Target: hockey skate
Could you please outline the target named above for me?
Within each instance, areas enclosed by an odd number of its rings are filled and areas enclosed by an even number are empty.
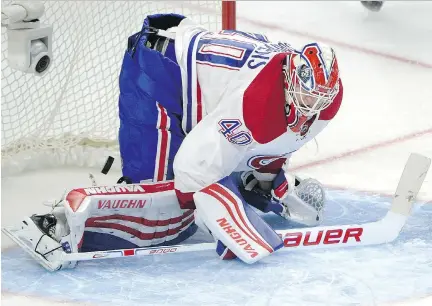
[[[54,271],[66,268],[74,268],[77,262],[63,262],[62,257],[65,252],[70,252],[70,248],[69,244],[63,235],[64,233],[64,225],[59,223],[56,216],[52,214],[47,214],[43,215],[35,215],[24,218],[16,227],[3,228],[1,231],[9,237],[45,268],[50,271]]]

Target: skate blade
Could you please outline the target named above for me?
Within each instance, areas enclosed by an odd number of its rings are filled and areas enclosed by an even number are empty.
[[[62,268],[61,264],[56,263],[52,263],[48,261],[41,255],[35,252],[32,247],[29,246],[29,243],[24,240],[22,240],[19,236],[14,233],[18,231],[19,230],[14,229],[2,228],[2,232],[12,240],[18,245],[35,260],[46,269],[49,271],[53,272],[58,270]]]

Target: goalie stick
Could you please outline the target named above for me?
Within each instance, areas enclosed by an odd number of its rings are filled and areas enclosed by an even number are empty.
[[[275,231],[283,238],[284,247],[277,252],[306,249],[313,250],[318,249],[362,246],[383,244],[394,241],[398,236],[411,212],[412,205],[421,187],[431,163],[431,159],[413,152],[408,159],[394,195],[390,209],[382,219],[374,222],[359,224],[324,226],[309,228],[301,228]],[[156,247],[148,247],[90,252],[76,253],[62,253],[61,261],[79,261],[110,258],[167,254],[202,251],[215,249],[215,243],[200,243]],[[37,253],[26,245],[11,229],[5,228],[1,230],[31,255],[39,262],[42,260]],[[54,271],[48,262],[41,263],[46,269]]]

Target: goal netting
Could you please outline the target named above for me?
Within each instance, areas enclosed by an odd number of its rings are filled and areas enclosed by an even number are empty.
[[[24,171],[62,165],[87,166],[101,166],[108,155],[118,155],[117,135],[119,123],[118,118],[118,77],[128,37],[141,29],[142,23],[146,15],[154,13],[180,13],[198,22],[212,30],[221,29],[222,7],[221,1],[44,1],[45,13],[40,22],[53,25],[53,63],[48,72],[42,77],[24,73],[9,68],[7,60],[7,40],[6,29],[2,27],[2,159],[2,176]],[[2,6],[9,5],[13,1],[2,1]]]

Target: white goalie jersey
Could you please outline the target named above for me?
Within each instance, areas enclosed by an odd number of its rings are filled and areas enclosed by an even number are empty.
[[[272,179],[290,155],[318,134],[336,114],[342,101],[342,86],[332,105],[317,115],[307,117],[300,115],[292,105],[287,103],[285,97],[283,67],[287,55],[294,50],[288,43],[270,43],[264,35],[226,30],[216,33],[208,32],[184,19],[176,30],[175,46],[177,59],[181,68],[183,92],[183,128],[188,134],[175,157],[174,168],[176,189],[182,193],[194,192],[236,171],[257,170]]]

